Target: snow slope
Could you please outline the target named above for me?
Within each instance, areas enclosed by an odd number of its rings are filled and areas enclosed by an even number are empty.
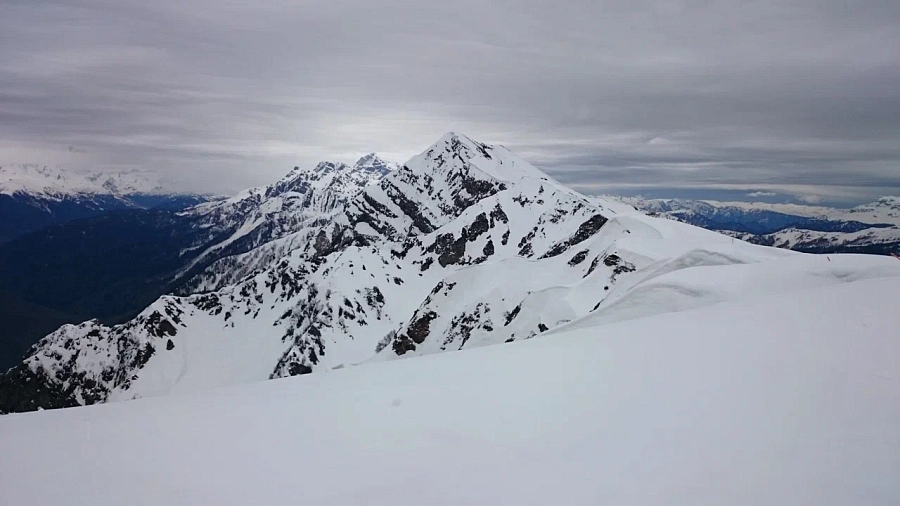
[[[895,310],[900,288],[896,278],[871,277],[895,260],[852,256],[833,269],[817,270],[825,257],[784,256],[781,272],[807,281],[793,288],[786,281],[776,294],[754,293],[730,302],[611,323],[589,316],[565,330],[528,341],[362,366],[337,371],[197,393],[62,410],[0,417],[0,504],[64,504],[230,504],[621,504],[625,505],[900,504],[900,314]]]

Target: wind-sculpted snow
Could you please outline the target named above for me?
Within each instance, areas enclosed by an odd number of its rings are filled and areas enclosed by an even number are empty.
[[[874,279],[900,278],[900,270],[887,259],[862,255],[808,256],[791,256],[776,261],[760,262],[758,257],[732,257],[733,252],[721,252],[706,250],[695,250],[647,269],[647,275],[623,292],[616,293],[601,304],[588,316],[554,330],[555,333],[655,315],[713,305],[733,300],[767,298],[780,294],[820,288],[838,284]]]
[[[579,195],[507,151],[452,133],[386,176],[377,162],[371,172],[325,163],[310,172],[297,171],[274,185],[192,211],[210,216],[210,223],[221,223],[223,214],[241,225],[209,254],[235,251],[215,262],[187,286],[195,295],[161,298],[132,322],[109,328],[93,322],[62,328],[42,341],[13,375],[0,382],[0,409],[17,410],[58,407],[185,392],[348,367],[367,361],[382,361],[529,339],[598,315],[601,323],[782,291],[792,282],[817,286],[843,282],[837,267],[851,269],[856,260],[836,260],[828,272],[816,264],[819,258],[749,244],[674,221],[649,217],[624,204]],[[8,385],[34,384],[24,395],[10,397]],[[719,286],[693,276],[742,280]],[[785,273],[781,283],[755,271]],[[881,266],[869,271],[865,273],[891,274]]]

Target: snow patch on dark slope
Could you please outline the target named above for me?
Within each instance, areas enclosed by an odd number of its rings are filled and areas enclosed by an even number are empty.
[[[338,199],[307,200],[315,182],[279,185],[272,195],[283,199],[274,215],[255,211],[246,213],[232,245],[279,216],[291,222],[283,235],[241,253],[231,265],[221,260],[216,270],[202,274],[193,288],[209,292],[157,300],[132,322],[109,328],[95,322],[66,326],[41,341],[17,369],[15,385],[29,378],[38,401],[10,402],[0,380],[0,409],[16,410],[84,404],[179,393],[340,368],[366,361],[380,361],[527,339],[604,312],[663,279],[706,266],[739,269],[744,265],[812,262],[816,258],[749,244],[674,221],[649,217],[624,204],[583,196],[565,187],[500,146],[489,146],[451,132],[400,168],[369,183],[341,204]],[[240,206],[260,192],[249,191],[223,205]],[[346,168],[319,166],[319,170],[334,181]],[[672,303],[678,307],[694,307],[717,299],[703,296],[691,303]],[[752,293],[766,293],[766,284],[747,278]],[[840,276],[820,276],[822,284],[842,282]],[[306,207],[287,204],[293,198],[307,203]],[[246,259],[249,265],[230,273]]]

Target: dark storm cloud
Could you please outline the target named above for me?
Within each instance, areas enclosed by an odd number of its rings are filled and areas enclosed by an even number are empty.
[[[654,186],[766,189],[773,187],[810,193],[867,195],[900,189],[900,2],[876,0],[714,2],[700,1],[618,2],[576,1],[343,2],[101,1],[3,1],[0,19],[0,160],[116,168],[136,166],[155,169],[210,189],[265,183],[297,164],[311,164],[322,158],[348,159],[373,149],[401,159],[421,150],[447,130],[459,130],[486,142],[501,142],[566,182],[585,190]]]

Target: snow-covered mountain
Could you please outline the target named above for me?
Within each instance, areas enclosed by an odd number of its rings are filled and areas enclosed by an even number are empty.
[[[43,165],[27,164],[0,165],[0,243],[55,224],[96,216],[108,211],[147,208],[182,209],[210,199],[209,195],[199,195],[179,190],[161,183],[157,176],[150,172],[134,170],[115,173],[92,173],[84,174]]]
[[[212,202],[186,210],[182,214],[194,221],[199,229],[228,230],[221,239],[204,245],[203,251],[178,274],[183,276],[200,264],[211,264],[200,272],[195,273],[177,290],[183,294],[214,290],[240,280],[282,258],[292,250],[306,245],[312,233],[332,219],[363,188],[377,183],[396,166],[371,153],[362,157],[352,166],[334,162],[322,162],[310,171],[296,167],[282,179],[271,185],[246,190],[227,200]]]
[[[679,199],[646,199],[635,197],[613,197],[640,210],[720,232],[752,243],[814,253],[860,253],[887,254],[900,248],[900,197],[883,197],[872,203],[848,209],[786,204],[704,201]]]
[[[247,249],[222,258],[194,278],[190,295],[161,297],[131,321],[111,328],[94,321],[64,326],[38,343],[25,361],[0,380],[0,406],[9,411],[59,407],[188,392],[447,351],[525,340],[544,334],[663,313],[845,282],[900,275],[895,259],[856,257],[827,259],[753,245],[675,221],[650,217],[625,204],[575,193],[499,145],[489,146],[452,132],[395,171],[363,182],[363,189],[345,199],[317,196],[316,184],[331,188],[348,167],[324,164],[295,184],[291,176],[264,191],[252,190],[226,202],[201,207],[200,216],[215,216],[219,205],[240,224],[215,252],[246,239]],[[265,195],[281,199],[275,210],[233,211],[258,204]]]
[[[361,188],[376,181],[391,169],[391,165],[370,153],[351,167],[326,162],[313,169],[296,169],[272,185],[249,190],[232,199],[211,201],[182,211],[158,206],[151,209],[132,208],[101,212],[96,216],[53,226],[0,245],[0,319],[6,322],[4,338],[0,343],[0,369],[5,370],[21,360],[27,348],[64,323],[75,323],[94,318],[109,324],[127,321],[164,293],[206,291],[230,280],[239,280],[289,251],[295,244],[306,244],[301,231],[325,220]],[[121,187],[128,181],[119,177],[116,184]],[[141,194],[143,204],[153,196]]]

